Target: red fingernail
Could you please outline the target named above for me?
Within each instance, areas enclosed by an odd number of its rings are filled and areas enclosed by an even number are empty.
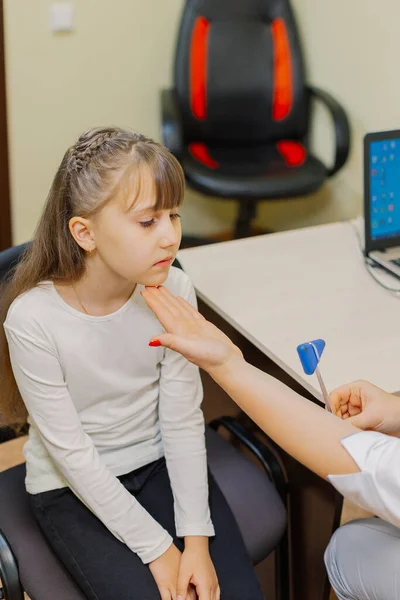
[[[156,347],[161,346],[161,342],[158,340],[153,340],[149,342],[149,346]]]

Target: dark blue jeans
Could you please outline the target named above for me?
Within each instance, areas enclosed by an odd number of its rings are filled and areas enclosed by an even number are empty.
[[[88,600],[159,600],[160,596],[155,582],[148,567],[124,544],[114,537],[95,515],[66,487],[30,496],[31,504],[36,519],[53,550],[82,590]],[[210,541],[210,552],[217,574],[221,590],[221,600],[263,600],[263,595],[234,517],[223,495],[210,474],[209,477],[211,514],[216,534]],[[119,478],[125,487],[158,522],[169,532],[178,548],[183,551],[183,540],[176,537],[173,506],[173,496],[164,458]]]

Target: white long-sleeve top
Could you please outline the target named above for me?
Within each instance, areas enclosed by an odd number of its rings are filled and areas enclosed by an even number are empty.
[[[340,442],[353,458],[360,469],[358,473],[342,475],[329,475],[328,479],[343,496],[363,508],[400,528],[400,439],[376,432],[370,431],[363,431],[346,437]]]
[[[15,378],[29,414],[30,432],[24,451],[27,469],[26,490],[33,494],[68,486],[117,538],[123,542],[147,564],[165,552],[172,542],[170,535],[121,484],[117,477],[165,456],[173,493],[177,536],[199,535],[210,536],[214,534],[208,503],[208,486],[203,414],[201,410],[202,390],[198,369],[180,355],[168,349],[148,347],[149,340],[163,330],[140,294],[142,286],[138,285],[128,302],[117,311],[105,316],[89,316],[74,309],[63,300],[51,282],[45,282],[18,297],[11,306],[4,324]],[[171,268],[165,287],[196,305],[194,290],[187,276],[179,269]]]

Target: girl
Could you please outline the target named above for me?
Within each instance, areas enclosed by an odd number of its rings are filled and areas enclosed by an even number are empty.
[[[27,466],[26,486],[35,516],[50,544],[89,600],[171,600],[197,597],[204,600],[225,600],[262,600],[262,594],[232,514],[211,476],[208,487],[203,418],[200,406],[202,394],[198,369],[174,351],[148,348],[148,338],[157,333],[158,322],[141,297],[142,286],[164,286],[195,305],[195,295],[187,276],[171,266],[182,238],[177,208],[184,198],[184,177],[178,162],[164,147],[140,135],[117,128],[87,130],[65,155],[55,177],[32,245],[12,278],[5,301],[5,331],[9,352],[3,352],[1,413],[9,423],[23,422],[28,413],[29,439],[24,450]]]

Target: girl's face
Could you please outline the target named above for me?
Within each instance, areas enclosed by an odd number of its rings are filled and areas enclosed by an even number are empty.
[[[94,266],[96,261],[101,261],[112,273],[130,282],[151,286],[161,285],[167,278],[169,270],[178,250],[181,240],[181,228],[180,219],[177,208],[155,211],[154,207],[156,202],[154,184],[151,175],[145,174],[142,179],[139,197],[132,205],[132,198],[123,200],[118,195],[104,206],[94,219],[87,219],[87,233],[95,249],[92,260]],[[89,241],[84,249],[91,249]]]

